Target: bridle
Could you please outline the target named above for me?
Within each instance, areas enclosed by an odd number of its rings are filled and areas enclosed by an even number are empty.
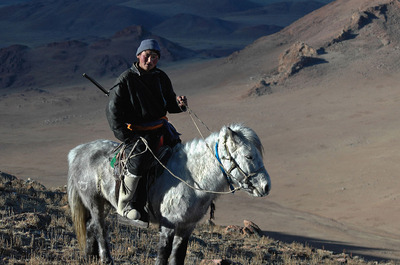
[[[236,190],[240,190],[241,187],[234,188],[233,183],[233,179],[246,189],[252,188],[250,189],[255,190],[257,189],[254,186],[250,181],[250,179],[264,168],[264,165],[259,168],[255,172],[247,174],[243,171],[234,158],[230,154],[226,145],[226,141],[225,139],[224,144],[227,155],[228,153],[228,158],[232,163],[231,167],[227,172],[223,165],[219,156],[218,147],[218,140],[216,143],[215,148],[215,153],[214,157],[218,160],[219,165],[222,172],[227,181],[230,188],[230,193],[234,193]],[[212,132],[205,123],[186,105],[186,109],[188,112],[192,121],[203,140],[205,139],[194,118],[194,117],[203,124],[206,129],[210,132]],[[233,177],[231,173],[234,169],[238,169],[238,170],[244,177],[245,181],[244,185]],[[207,149],[212,153],[212,150],[206,142]],[[228,126],[228,130],[232,131],[231,130]]]
[[[216,142],[215,147],[215,155],[214,157],[218,162],[223,175],[227,181],[230,188],[230,192],[221,192],[205,190],[195,187],[191,185],[181,178],[177,176],[166,167],[158,158],[153,152],[150,147],[146,139],[140,136],[140,140],[142,140],[146,147],[145,151],[148,150],[163,168],[168,171],[171,175],[179,180],[194,190],[197,190],[209,193],[220,194],[225,194],[232,193],[243,188],[252,190],[253,191],[257,189],[254,186],[250,181],[252,177],[259,173],[263,168],[264,170],[264,165],[263,165],[255,171],[247,174],[240,166],[232,156],[228,149],[227,145],[225,140],[224,145],[227,156],[221,158],[231,161],[231,167],[227,171],[223,165],[219,155],[218,146],[218,141]],[[235,178],[231,173],[236,168],[244,177],[245,180],[243,184]],[[239,183],[239,187],[234,188],[234,180]],[[208,149],[212,152],[210,148]]]
[[[258,174],[264,167],[264,165],[263,165],[254,172],[248,173],[245,172],[236,161],[232,156],[228,149],[228,148],[225,140],[223,145],[225,149],[226,157],[222,157],[222,159],[230,160],[231,164],[229,170],[226,170],[223,165],[220,157],[218,149],[219,149],[219,142],[217,141],[215,145],[215,156],[217,160],[219,163],[220,168],[223,174],[227,181],[231,191],[233,193],[237,190],[241,189],[241,188],[254,190],[256,189],[252,183],[250,182],[251,178]],[[237,169],[243,176],[245,181],[242,183],[235,178],[231,173],[234,169]],[[239,183],[240,187],[236,188],[234,187],[234,183],[233,179],[234,180],[238,183]]]

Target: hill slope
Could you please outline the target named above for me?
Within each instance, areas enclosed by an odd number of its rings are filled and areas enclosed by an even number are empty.
[[[398,165],[400,142],[397,136],[400,132],[400,123],[397,117],[398,109],[400,70],[398,62],[400,58],[399,39],[400,1],[346,1],[338,0],[311,13],[278,33],[258,39],[254,43],[224,59],[193,68],[193,74],[187,72],[184,79],[176,79],[176,85],[192,96],[192,108],[199,111],[211,128],[234,121],[244,121],[261,134],[266,151],[266,164],[272,178],[273,186],[271,194],[267,199],[292,210],[310,213],[325,218],[339,222],[338,227],[331,225],[321,227],[317,217],[310,217],[310,228],[303,221],[303,216],[293,223],[288,221],[295,217],[290,214],[268,213],[272,208],[252,200],[247,202],[259,210],[251,211],[266,228],[287,234],[306,237],[304,241],[309,242],[309,238],[326,239],[342,242],[349,242],[360,249],[353,251],[382,256],[399,258],[400,245],[397,219],[399,215],[397,188],[400,184],[396,176],[400,169]],[[197,135],[183,119],[176,118],[178,124],[184,123],[184,135]],[[232,198],[228,199],[222,198],[224,207],[240,202]],[[279,221],[265,220],[275,215]],[[223,222],[232,222],[232,218],[227,217]]]
[[[67,202],[67,196],[64,188],[49,190],[39,183],[31,180],[25,181],[0,171],[0,189],[2,196],[0,203],[0,234],[1,238],[0,253],[0,263],[5,264],[22,264],[27,262],[31,264],[80,264],[88,262],[78,248],[76,237],[73,230]],[[221,259],[222,264],[276,263],[297,262],[320,261],[337,263],[346,262],[353,264],[368,264],[364,260],[358,257],[353,258],[346,254],[317,249],[312,249],[297,243],[287,244],[274,240],[262,235],[262,231],[257,230],[257,225],[253,224],[253,230],[245,230],[240,226],[221,227],[202,224],[197,227],[191,239],[186,262],[193,264],[215,264],[212,259]],[[114,213],[105,220],[111,237],[111,251],[116,263],[153,264],[157,246],[158,234],[156,227],[141,230],[123,225],[117,222]],[[235,263],[228,259],[236,260]]]
[[[217,203],[216,221],[220,224],[241,224],[241,220],[249,217],[265,231],[284,240],[292,240],[327,249],[346,249],[346,253],[360,254],[376,258],[400,260],[400,238],[398,194],[399,178],[400,121],[398,117],[399,88],[399,39],[398,35],[399,1],[379,0],[338,0],[304,17],[278,33],[258,39],[252,44],[226,58],[189,64],[177,62],[165,69],[173,81],[176,92],[188,96],[190,107],[214,132],[224,124],[243,121],[259,134],[265,149],[265,163],[273,181],[271,194],[263,200],[253,200],[241,195],[222,197]],[[80,143],[100,138],[114,139],[105,118],[104,111],[107,99],[87,82],[68,87],[30,90],[20,94],[1,96],[0,109],[2,114],[0,148],[7,156],[0,157],[4,170],[21,176],[39,179],[49,186],[63,185],[66,181],[66,153]],[[186,112],[181,115],[169,115],[170,121],[175,125],[185,141],[200,136]],[[115,80],[104,80],[104,86],[110,85]]]

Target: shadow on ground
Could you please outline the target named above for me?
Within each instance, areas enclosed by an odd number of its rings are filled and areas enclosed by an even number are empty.
[[[391,252],[396,250],[391,249],[379,248],[374,248],[358,246],[347,244],[346,242],[327,240],[316,238],[301,236],[293,235],[277,232],[263,231],[263,235],[279,240],[283,242],[288,243],[296,242],[304,244],[310,247],[332,251],[336,253],[345,253],[349,254],[362,256],[365,260],[384,261],[388,260],[376,255],[368,255],[362,254],[368,252]]]

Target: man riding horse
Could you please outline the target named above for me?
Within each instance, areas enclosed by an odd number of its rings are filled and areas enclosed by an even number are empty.
[[[129,158],[126,165],[127,169],[123,174],[124,177],[120,186],[117,211],[122,216],[131,220],[147,219],[143,216],[144,211],[139,204],[135,204],[134,197],[139,181],[145,175],[149,168],[149,162],[154,159],[141,138],[146,139],[150,147],[155,152],[160,144],[172,146],[181,141],[179,135],[166,117],[166,113],[179,113],[186,110],[187,100],[185,96],[176,96],[169,78],[165,72],[156,67],[160,57],[160,47],[155,39],[147,39],[142,41],[136,52],[137,60],[132,67],[121,74],[117,80],[117,86],[110,94],[110,99],[106,111],[107,119],[115,137],[125,144],[125,153]]]

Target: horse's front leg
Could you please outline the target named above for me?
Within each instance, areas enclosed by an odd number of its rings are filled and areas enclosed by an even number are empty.
[[[168,260],[171,253],[174,236],[174,229],[165,227],[166,226],[161,226],[160,233],[160,238],[158,248],[158,253],[156,263],[156,265],[166,265],[168,264]]]
[[[170,263],[168,264],[177,265],[184,265],[188,244],[189,238],[194,228],[195,227],[192,228],[186,228],[185,230],[177,231],[174,238],[173,243],[173,245],[170,258]]]
[[[189,237],[187,237],[175,236],[173,242],[173,247],[170,258],[170,265],[183,265],[185,260],[188,243]]]

